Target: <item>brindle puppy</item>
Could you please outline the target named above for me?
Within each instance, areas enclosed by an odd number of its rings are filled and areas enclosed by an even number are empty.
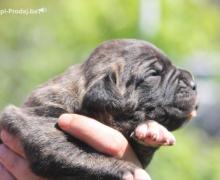
[[[63,74],[51,80],[42,86],[34,90],[22,107],[8,106],[3,112],[0,119],[1,127],[6,129],[11,133],[19,137],[23,144],[25,152],[31,167],[36,174],[53,179],[105,179],[122,179],[123,175],[129,172],[133,174],[138,167],[131,163],[111,157],[100,153],[78,140],[61,131],[56,125],[57,119],[62,113],[76,113],[92,117],[107,125],[119,130],[130,142],[143,166],[147,166],[157,148],[144,145],[130,136],[133,131],[151,118],[171,131],[178,128],[191,117],[196,107],[196,86],[190,73],[184,70],[177,69],[161,51],[152,45],[146,42],[138,40],[113,40],[104,43],[94,50],[86,62],[80,65],[75,65],[71,67]],[[135,134],[138,138],[141,136],[138,129]]]

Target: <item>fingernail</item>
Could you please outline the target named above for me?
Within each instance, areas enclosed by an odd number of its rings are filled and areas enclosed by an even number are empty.
[[[73,118],[71,114],[62,114],[59,119],[58,121],[58,125],[63,128],[69,127],[70,122],[72,118]]]

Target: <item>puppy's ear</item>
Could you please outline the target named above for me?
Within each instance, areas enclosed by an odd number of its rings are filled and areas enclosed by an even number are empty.
[[[123,109],[123,96],[121,95],[119,90],[117,86],[118,78],[117,72],[112,69],[107,72],[105,76],[93,84],[87,91],[83,99],[82,104],[82,109],[86,109],[88,111],[92,113],[107,112],[113,114],[119,112]]]

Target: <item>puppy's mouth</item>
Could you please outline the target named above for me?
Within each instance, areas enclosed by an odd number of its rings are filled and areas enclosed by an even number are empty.
[[[197,116],[197,106],[196,106],[192,109],[187,110],[183,110],[177,107],[173,107],[167,106],[169,107],[165,107],[164,109],[167,113],[167,115],[171,118],[180,119],[178,120],[186,121],[184,120],[188,121],[192,119]]]
[[[177,113],[176,115],[183,118],[180,119],[190,120],[197,116],[197,112],[198,106],[197,96],[191,96],[193,97],[188,97],[181,100],[182,99],[177,100],[175,103],[174,109],[175,108],[177,109],[179,113]]]
[[[163,107],[163,109],[166,115],[164,116],[167,117],[163,120],[162,120],[161,124],[166,125],[167,125],[168,129],[170,130],[174,130],[180,127],[184,124],[188,122],[195,117],[196,117],[197,113],[198,105],[196,96],[192,96],[191,98],[181,99],[176,99],[176,100],[172,106],[167,106]]]
[[[184,113],[181,115],[186,117],[185,118],[186,120],[190,120],[195,117],[196,117],[197,113],[198,106],[198,102],[197,91],[193,90],[186,88],[188,89],[181,89],[174,97],[174,108],[177,108],[180,112]]]
[[[196,109],[192,111],[187,115],[187,120],[190,120],[197,116],[197,110]]]

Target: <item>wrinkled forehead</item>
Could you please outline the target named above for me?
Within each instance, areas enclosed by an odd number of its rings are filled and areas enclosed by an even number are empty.
[[[95,73],[95,69],[102,70],[100,69],[105,69],[112,65],[113,64],[123,64],[128,67],[147,66],[153,65],[162,66],[165,68],[171,65],[171,63],[168,57],[159,49],[155,46],[150,43],[140,40],[129,39],[126,39],[122,40],[113,40],[105,42],[96,48],[85,63],[85,66],[87,70],[91,68],[92,66]]]
[[[121,40],[113,40],[107,41],[98,46],[93,52],[92,55],[97,55],[99,54],[111,56],[118,56],[129,55],[130,57],[134,56],[133,57],[143,54],[142,53],[148,54],[153,56],[154,55],[159,54],[166,57],[166,55],[158,48],[152,44],[148,42],[140,40],[132,39],[123,39]]]
[[[159,69],[170,67],[172,66],[171,62],[167,56],[159,49],[151,44],[146,42],[142,43],[140,43],[136,45],[135,44],[131,46],[126,47],[123,52],[123,56],[126,64],[130,65],[132,64],[136,66],[143,66],[143,68],[146,66],[155,66]]]

